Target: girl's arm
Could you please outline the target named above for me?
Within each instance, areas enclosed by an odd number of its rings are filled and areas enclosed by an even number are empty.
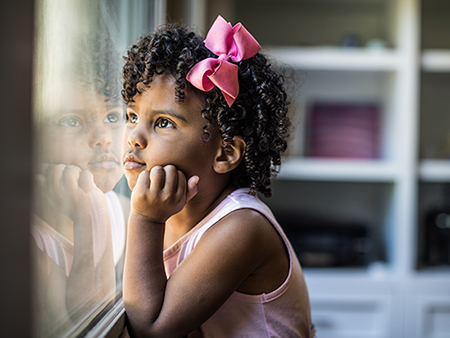
[[[95,185],[92,174],[75,166],[74,165],[48,165],[43,174],[39,175],[41,199],[40,214],[51,216],[57,231],[73,233],[73,260],[69,275],[64,277],[66,286],[64,302],[68,313],[73,321],[77,319],[93,306],[101,304],[108,299],[113,299],[115,290],[115,271],[112,246],[111,226],[107,209],[106,197]],[[93,236],[93,226],[95,232],[99,234],[97,242]],[[99,257],[94,262],[94,253],[95,249]],[[49,284],[54,282],[50,279]]]
[[[72,216],[74,223],[74,258],[72,268],[67,283],[66,304],[73,312],[78,311],[82,314],[89,308],[113,301],[115,294],[116,284],[111,224],[106,197],[102,191],[95,185],[92,173],[83,169],[78,175],[72,173],[71,182],[72,186],[69,192],[71,199],[77,202],[73,206],[77,208]]]
[[[139,335],[148,332],[146,326],[156,322],[163,304],[167,279],[163,261],[163,251],[165,227],[165,223],[168,218],[182,210],[187,201],[196,194],[196,185],[198,178],[190,179],[188,187],[184,174],[173,166],[162,167],[158,166],[153,168],[151,172],[143,171],[139,177],[131,197],[131,212],[129,218],[123,286],[123,297],[127,313],[129,331]]]
[[[215,312],[256,268],[268,257],[263,248],[266,241],[266,233],[260,227],[263,217],[255,212],[236,212],[229,215],[205,233],[193,251],[177,268],[167,280],[163,262],[163,248],[165,221],[172,215],[181,210],[187,201],[195,195],[197,178],[191,178],[187,184],[183,174],[172,166],[153,168],[150,174],[146,172],[141,173],[132,195],[132,210],[129,221],[127,250],[125,263],[123,296],[128,320],[128,330],[131,337],[182,337],[197,328]]]

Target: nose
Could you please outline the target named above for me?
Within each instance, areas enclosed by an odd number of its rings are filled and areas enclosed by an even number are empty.
[[[110,147],[113,141],[112,138],[111,132],[101,123],[95,122],[97,123],[92,123],[91,127],[89,144],[91,148],[105,148]]]
[[[127,139],[127,144],[134,148],[146,148],[147,144],[147,141],[145,135],[145,131],[141,129],[144,127],[139,126],[139,125],[132,129],[132,131],[128,134]]]

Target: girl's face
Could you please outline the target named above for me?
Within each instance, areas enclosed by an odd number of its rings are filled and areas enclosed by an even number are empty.
[[[216,156],[218,147],[222,144],[220,137],[209,128],[212,134],[211,138],[208,143],[201,140],[203,128],[208,122],[201,115],[202,106],[199,99],[187,91],[183,102],[176,102],[174,94],[175,80],[171,75],[162,75],[154,77],[149,87],[145,88],[142,92],[134,97],[134,102],[130,102],[127,106],[127,121],[124,134],[123,146],[125,175],[128,181],[129,187],[133,189],[140,173],[158,165],[164,166],[170,164],[174,165],[185,174],[187,178],[198,174],[201,183],[204,176],[210,174],[213,170],[213,162]]]
[[[105,101],[106,97],[78,88],[79,92],[72,90],[70,100],[64,101],[64,105],[54,110],[58,112],[47,117],[43,138],[45,143],[44,147],[43,162],[50,164],[70,164],[92,172],[96,185],[104,192],[111,191],[123,175],[120,161],[121,157],[121,139],[125,122],[123,107],[117,103],[113,105]]]

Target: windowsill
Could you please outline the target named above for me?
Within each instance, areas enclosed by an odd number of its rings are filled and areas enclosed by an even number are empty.
[[[121,336],[124,330],[125,326],[125,309],[121,298],[113,307],[98,323],[94,328],[87,333],[85,337],[90,338],[117,338]]]

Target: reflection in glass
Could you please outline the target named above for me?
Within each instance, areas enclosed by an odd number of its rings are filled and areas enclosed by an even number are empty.
[[[38,0],[37,4],[37,24],[35,77],[34,82],[36,141],[35,182],[35,199],[32,223],[33,250],[35,265],[35,331],[37,337],[55,337],[77,329],[80,323],[88,320],[113,303],[120,289],[125,241],[125,219],[129,199],[118,192],[122,175],[121,160],[121,139],[124,122],[124,112],[120,95],[120,75],[121,63],[114,32],[114,26],[107,3],[85,0],[58,1]]]

